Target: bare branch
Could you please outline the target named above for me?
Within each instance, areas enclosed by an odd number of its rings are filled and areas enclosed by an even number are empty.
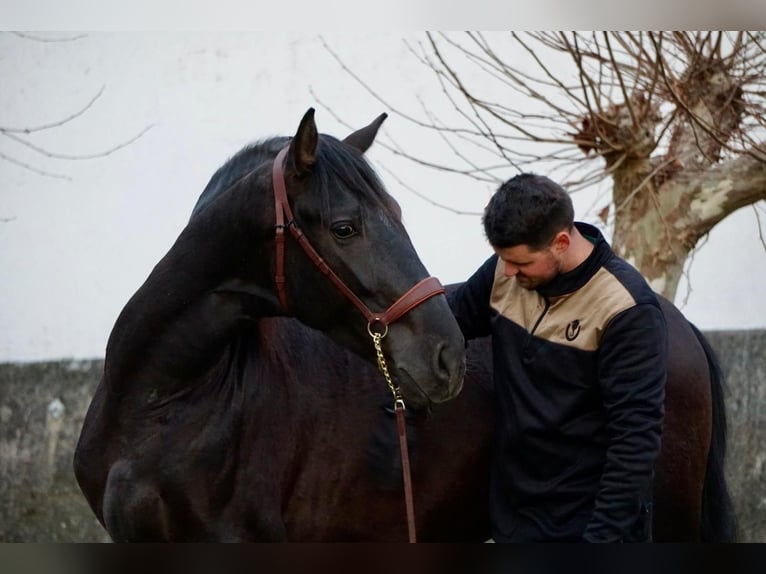
[[[506,125],[519,132],[523,135],[536,141],[546,141],[546,138],[541,138],[518,124],[509,121],[491,108],[487,106],[480,99],[475,97],[471,91],[463,84],[458,75],[446,62],[436,44],[430,34],[427,35],[431,39],[432,47],[438,60],[454,83],[455,87],[461,92],[469,103],[480,106],[492,116],[503,124]]]
[[[379,145],[394,155],[405,158],[420,165],[441,171],[468,176],[482,182],[494,183],[497,179],[487,176],[481,177],[488,168],[484,167],[468,170],[463,170],[432,162],[413,156],[403,151],[402,147],[396,143],[390,135],[386,134],[390,143],[383,140],[376,140],[376,145]],[[310,87],[309,91],[316,100],[318,105],[322,107],[344,126],[350,129],[353,129],[350,125],[339,117]]]
[[[45,43],[68,42],[76,41],[87,37],[87,34],[80,34],[75,36],[56,38],[52,38],[42,37],[23,32],[15,31],[11,33],[21,38],[37,42]]]
[[[84,160],[105,157],[129,145],[136,141],[152,128],[154,124],[150,124],[133,137],[106,150],[89,154],[65,154],[52,152],[44,148],[37,146],[26,140],[12,133],[8,133],[0,129],[0,134],[44,156],[55,159],[70,160]]]
[[[633,128],[637,128],[639,123],[637,115],[633,107],[631,94],[627,90],[625,86],[623,76],[617,63],[611,45],[609,38],[609,34],[605,32],[604,35],[604,39],[611,63],[618,79],[624,100],[631,116]]]
[[[72,114],[54,122],[30,128],[28,127],[21,128],[4,126],[0,126],[0,132],[13,133],[22,133],[27,134],[59,127],[71,121],[87,112],[101,96],[105,90],[105,86],[102,86],[99,90],[84,107]]]
[[[721,132],[714,126],[710,124],[689,108],[687,104],[674,87],[668,77],[663,59],[661,56],[658,60],[661,70],[661,75],[668,91],[672,96],[674,102],[685,112],[687,117],[692,123],[692,129],[700,128],[721,147],[733,151],[737,151],[721,138]],[[745,150],[742,152],[749,155],[758,161],[766,163],[766,154],[757,148]],[[653,38],[658,55],[660,52],[659,46]],[[700,152],[705,153],[704,146],[699,145]],[[696,131],[695,132],[695,138],[699,141]],[[712,163],[715,158],[708,158]],[[650,32],[650,38],[654,37]]]
[[[754,211],[758,227],[759,239],[765,251],[766,251],[766,240],[764,237],[763,227],[761,223],[760,214],[756,204],[753,204],[752,207],[753,211]]]
[[[63,174],[49,172],[38,168],[9,156],[1,152],[0,153],[0,159],[4,160],[24,168],[39,175],[58,179],[62,179],[71,181],[71,177]]]
[[[417,191],[398,177],[395,173],[384,165],[380,165],[382,170],[389,174],[396,182],[411,193],[435,207],[451,212],[458,215],[465,215],[478,216],[482,215],[482,212],[460,210],[437,201],[426,195]]]
[[[709,240],[709,234],[705,234],[697,244],[690,252],[683,270],[683,275],[686,280],[687,286],[687,291],[683,300],[681,307],[685,307],[688,303],[693,290],[690,273],[692,265],[693,266],[696,255],[700,250]]]

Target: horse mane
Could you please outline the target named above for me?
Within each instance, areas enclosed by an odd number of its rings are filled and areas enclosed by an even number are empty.
[[[362,154],[334,137],[326,134],[320,134],[314,169],[314,176],[317,183],[315,191],[319,193],[322,219],[332,206],[333,189],[340,181],[349,188],[364,193],[364,198],[376,209],[381,210],[395,221],[401,222],[401,212],[397,203],[388,193],[375,171]],[[274,137],[255,142],[246,146],[229,159],[213,174],[194,207],[190,219],[194,219],[210,204],[230,189],[248,181],[250,175],[262,165],[273,158],[289,139],[284,137]]]
[[[285,143],[288,138],[280,137],[274,137],[263,140],[259,140],[244,147],[217,169],[202,192],[192,211],[190,219],[193,219],[225,192],[236,185],[260,166],[274,157]]]

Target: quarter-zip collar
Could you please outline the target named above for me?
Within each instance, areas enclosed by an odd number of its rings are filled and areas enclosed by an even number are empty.
[[[575,226],[581,234],[594,244],[594,249],[585,261],[572,270],[558,276],[550,282],[536,289],[541,296],[547,299],[558,297],[576,291],[586,284],[612,254],[611,248],[599,230],[595,227],[589,224],[581,222],[575,222]]]

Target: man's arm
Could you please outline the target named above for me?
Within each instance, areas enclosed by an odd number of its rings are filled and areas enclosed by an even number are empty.
[[[659,453],[664,406],[667,348],[667,330],[663,314],[657,305],[641,304],[621,313],[612,320],[603,336],[599,350],[598,367],[598,379],[607,415],[607,430],[610,440],[606,455],[606,461],[592,517],[584,533],[584,538],[589,541],[622,541],[638,517],[642,503],[650,500],[654,465]]]
[[[489,335],[491,331],[489,304],[498,256],[493,255],[464,283],[447,294],[447,300],[466,340]]]

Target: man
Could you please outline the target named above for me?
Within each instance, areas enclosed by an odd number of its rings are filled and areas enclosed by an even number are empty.
[[[637,270],[614,254],[598,229],[575,221],[571,199],[561,187],[544,176],[521,174],[502,185],[490,201],[482,218],[486,235],[495,252],[468,281],[449,297],[450,305],[467,339],[492,334],[496,416],[496,433],[493,449],[489,500],[494,540],[498,542],[566,541],[651,541],[651,494],[654,463],[659,453],[666,373],[667,336],[664,318],[655,295]]]

